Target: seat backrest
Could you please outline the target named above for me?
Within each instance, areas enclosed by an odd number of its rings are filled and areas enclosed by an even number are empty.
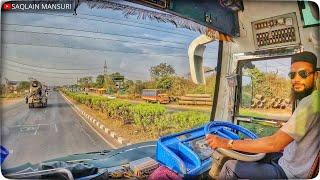
[[[308,177],[309,179],[314,178],[318,175],[319,171],[320,155],[320,151],[319,151],[315,160],[313,163],[313,164],[309,172]]]

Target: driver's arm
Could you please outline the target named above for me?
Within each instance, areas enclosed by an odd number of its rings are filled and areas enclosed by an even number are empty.
[[[234,150],[252,153],[261,153],[278,152],[285,148],[291,141],[292,143],[293,139],[293,138],[286,133],[279,129],[276,133],[270,136],[265,137],[254,140],[235,140],[232,145],[232,150]],[[229,140],[224,138],[221,138],[215,135],[207,135],[207,140],[209,144],[212,148],[216,148],[220,147],[221,148],[230,149],[227,144]]]

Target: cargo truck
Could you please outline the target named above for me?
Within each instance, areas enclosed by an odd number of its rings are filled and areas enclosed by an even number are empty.
[[[161,93],[161,90],[159,89],[143,89],[142,92],[142,99],[148,102],[153,102],[161,104],[166,104],[170,102],[170,100],[168,94]]]
[[[29,108],[40,107],[46,107],[47,105],[47,94],[46,89],[44,89],[42,85],[39,81],[33,80],[32,82],[31,80],[30,86],[29,93],[26,98],[26,102],[28,103],[29,107]]]

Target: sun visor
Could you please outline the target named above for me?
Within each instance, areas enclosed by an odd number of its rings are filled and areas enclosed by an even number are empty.
[[[232,0],[234,1],[226,0],[215,1],[213,0],[189,1],[183,0],[156,0],[158,1],[150,0],[126,0],[128,1],[138,3],[161,10],[162,11],[184,18],[207,27],[210,29],[214,29],[222,33],[235,37],[239,37],[239,30],[237,10],[243,10],[242,1],[238,0]]]
[[[126,17],[131,16],[135,16],[139,19],[146,19],[173,24],[179,28],[185,28],[205,34],[209,29],[213,29],[229,36],[234,37],[239,37],[239,28],[237,11],[233,10],[233,8],[228,8],[225,4],[218,1],[206,0],[196,1],[174,0],[120,0],[94,0],[90,1],[86,0],[75,0],[75,15],[77,14],[76,10],[79,5],[83,3],[88,5],[90,8],[105,9],[110,9],[122,11],[123,15]]]

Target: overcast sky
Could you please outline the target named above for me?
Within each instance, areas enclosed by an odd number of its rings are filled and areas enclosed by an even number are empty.
[[[2,13],[2,32],[3,42],[2,46],[3,54],[3,75],[10,80],[26,80],[30,77],[34,77],[51,85],[58,85],[75,83],[77,78],[90,75],[95,77],[103,72],[104,61],[107,60],[108,72],[119,72],[124,75],[127,79],[138,80],[136,79],[146,80],[150,78],[149,73],[149,68],[162,62],[166,62],[174,67],[178,75],[184,76],[189,73],[189,65],[187,55],[187,49],[192,40],[201,34],[186,29],[176,28],[171,24],[162,23],[146,20],[138,20],[133,16],[128,18],[124,18],[121,11],[117,11],[109,9],[90,9],[85,3],[78,7],[78,15],[66,14],[53,14],[49,12],[45,14],[19,13]],[[215,42],[208,45],[205,55],[204,65],[213,68],[217,65],[216,64],[218,48],[218,43]],[[134,39],[132,36],[139,37]]]

